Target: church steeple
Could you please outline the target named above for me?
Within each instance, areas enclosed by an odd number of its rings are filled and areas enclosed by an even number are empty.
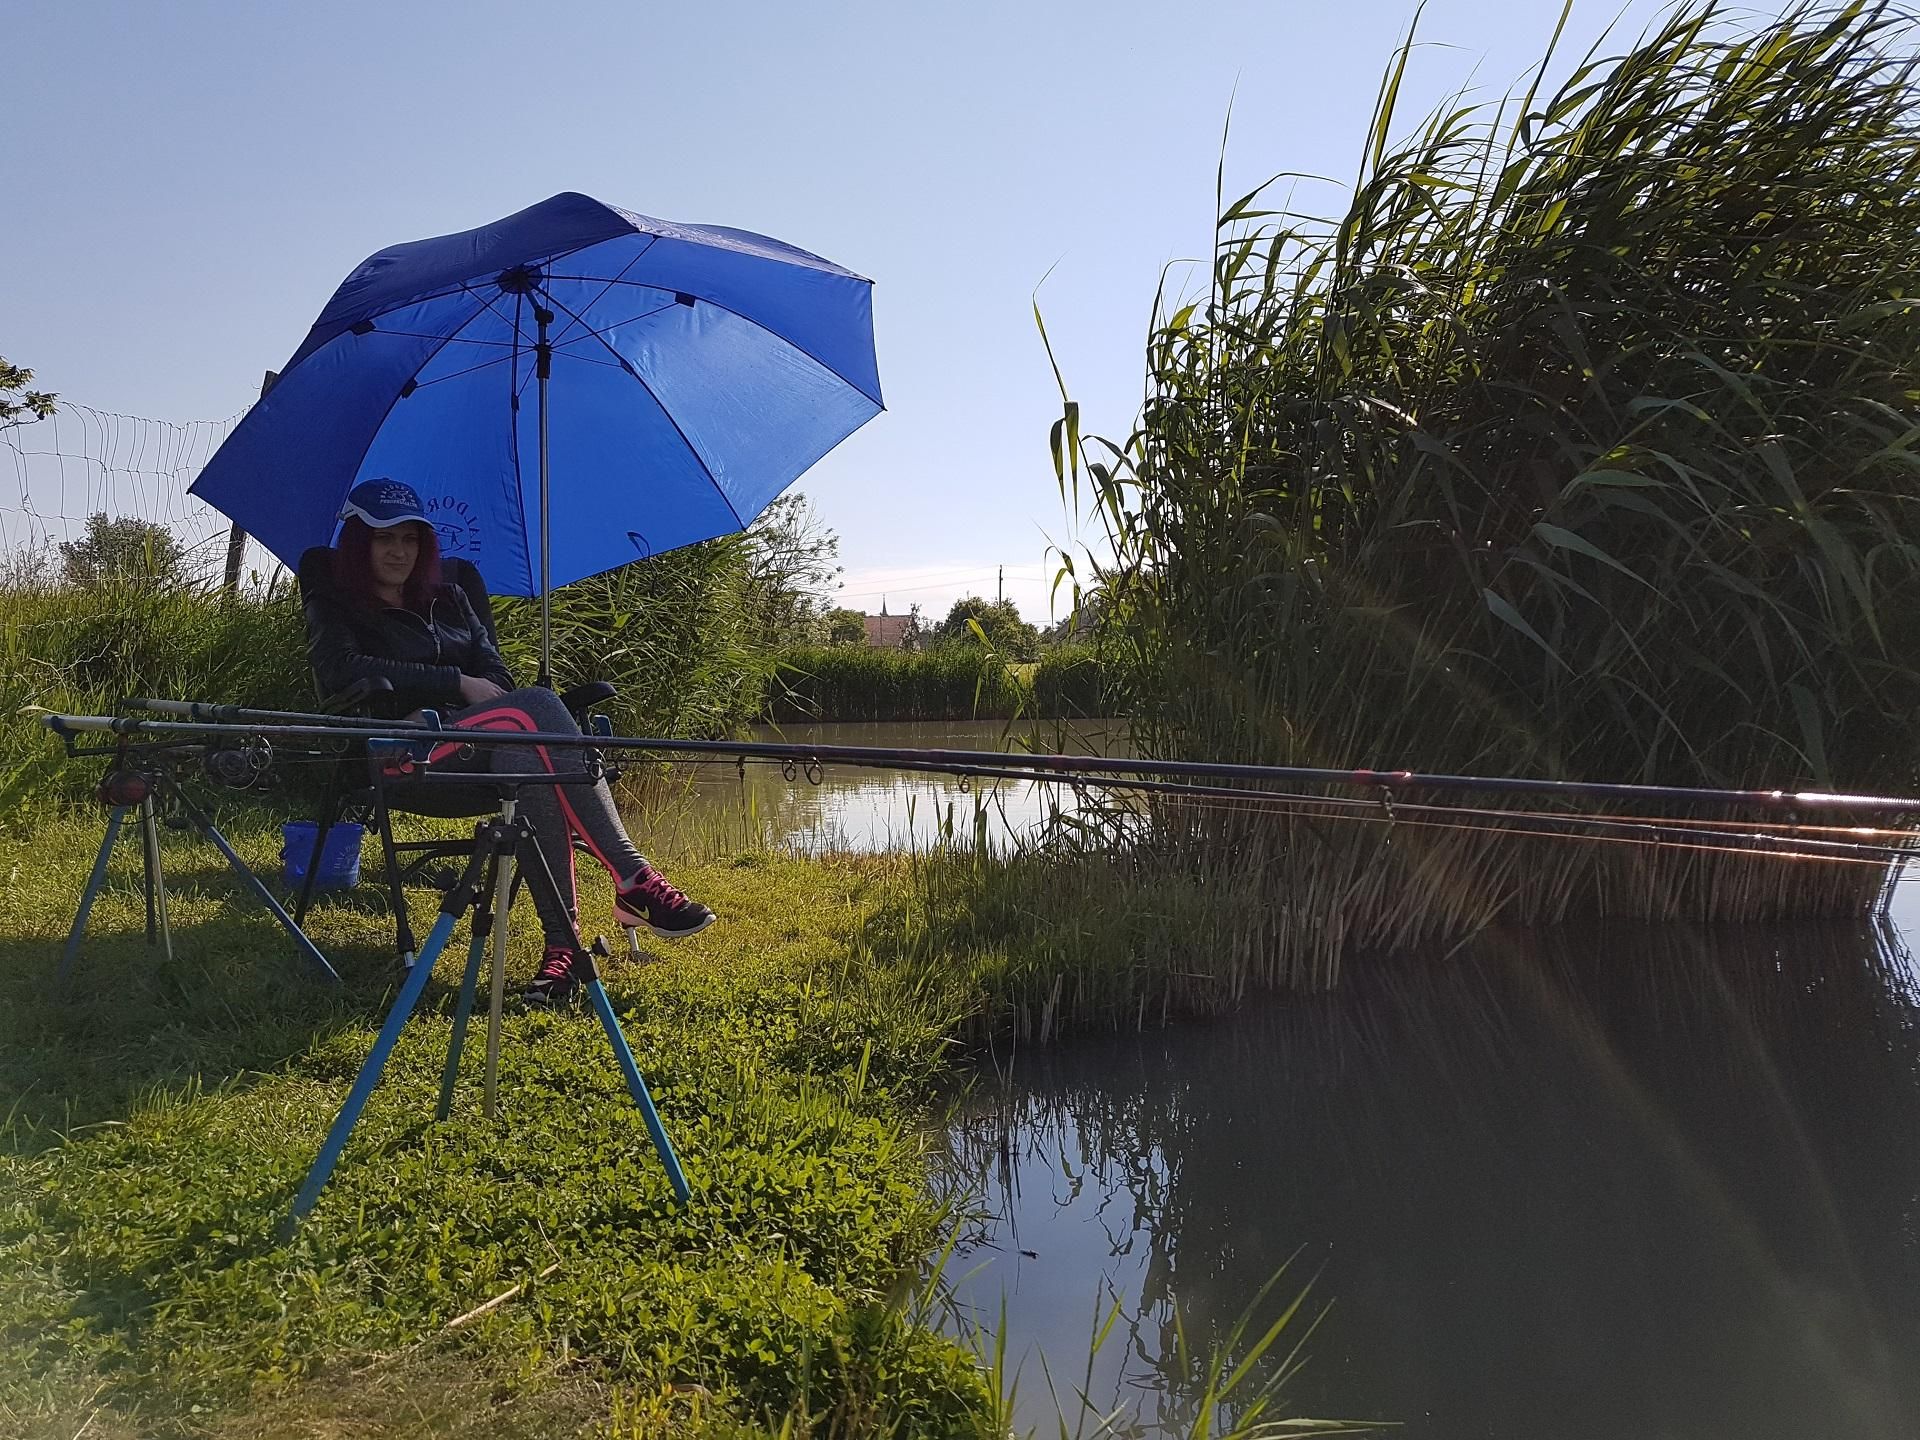
[[[879,615],[884,618],[888,615],[886,599],[885,595],[883,593],[883,599],[882,608]]]

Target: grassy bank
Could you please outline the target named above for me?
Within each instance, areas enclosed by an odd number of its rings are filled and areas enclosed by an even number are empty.
[[[320,1206],[289,1243],[274,1232],[389,1000],[389,918],[371,889],[323,905],[312,930],[347,979],[338,993],[308,983],[272,921],[240,896],[215,856],[179,835],[166,839],[179,957],[164,965],[146,951],[127,846],[69,991],[49,981],[99,828],[94,812],[0,839],[0,1115],[0,1431],[21,1437],[462,1434],[507,1436],[759,1433],[791,1420],[795,1433],[920,1436],[997,1434],[1006,1411],[991,1369],[935,1330],[914,1274],[949,1222],[936,1198],[925,1122],[969,1035],[1053,1033],[1075,1023],[1140,1014],[1129,986],[1162,1001],[1165,926],[1200,911],[1198,895],[1164,915],[1075,929],[1060,907],[1056,874],[1029,869],[995,907],[973,904],[997,871],[960,856],[918,866],[896,858],[798,859],[752,852],[679,857],[673,872],[722,913],[724,923],[652,966],[610,965],[608,984],[697,1194],[691,1210],[677,1210],[598,1029],[585,1013],[510,1013],[503,1050],[504,1114],[480,1117],[476,1044],[450,1121],[431,1121],[458,963],[444,960]],[[264,816],[228,816],[241,852],[270,873],[276,845]],[[536,963],[531,925],[517,933],[518,973]],[[606,914],[605,886],[589,882],[583,913]],[[517,1297],[464,1324],[452,1323],[517,1285]]]
[[[584,1013],[512,1015],[502,1056],[508,1098],[498,1125],[478,1115],[477,1068],[469,1068],[454,1119],[430,1123],[457,964],[443,964],[321,1206],[290,1244],[272,1233],[384,1006],[387,919],[370,897],[325,907],[315,934],[348,978],[338,995],[303,982],[272,922],[237,899],[212,855],[171,841],[180,961],[163,968],[144,951],[134,893],[109,891],[71,993],[49,984],[59,934],[90,857],[80,825],[0,845],[0,962],[9,994],[0,1075],[8,1106],[0,1225],[0,1428],[11,1434],[101,1434],[248,1433],[261,1410],[301,1419],[421,1380],[407,1403],[450,1418],[477,1395],[507,1394],[530,1434],[572,1433],[566,1417],[685,1415],[885,1419],[864,1433],[985,1434],[994,1400],[970,1356],[919,1326],[900,1282],[940,1234],[914,1118],[942,1056],[938,1018],[848,967],[850,933],[881,880],[871,865],[738,856],[682,872],[729,922],[657,967],[615,967],[609,984],[698,1196],[693,1210],[676,1209],[598,1029]],[[523,1281],[525,1297],[455,1331],[448,1322]],[[265,829],[240,825],[241,848],[265,867],[273,850]],[[534,964],[531,934],[521,935],[520,969]]]
[[[1037,663],[1007,664],[982,646],[948,645],[922,651],[900,651],[854,646],[784,651],[768,681],[763,714],[775,722],[842,721],[865,722],[1027,718],[1074,719],[1121,714],[1122,699],[1105,665],[1090,648],[1062,647],[1043,650]]]

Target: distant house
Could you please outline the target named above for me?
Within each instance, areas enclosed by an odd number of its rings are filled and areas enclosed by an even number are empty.
[[[878,614],[862,614],[861,618],[866,621],[866,643],[896,652],[906,642],[906,628],[911,617],[904,614],[887,614],[887,607],[880,605]]]
[[[889,615],[884,601],[879,615],[863,614],[867,646],[896,649],[903,648],[911,617]]]

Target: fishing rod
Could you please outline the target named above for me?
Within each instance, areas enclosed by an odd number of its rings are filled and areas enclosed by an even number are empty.
[[[1671,846],[1706,841],[1798,859],[1859,859],[1866,863],[1884,863],[1910,853],[1904,844],[1870,844],[1867,836],[1835,841],[1803,833],[1776,835],[1720,828],[1717,822],[1682,821],[1678,824],[1652,819],[1427,805],[1412,802],[1308,795],[1150,780],[1127,774],[1097,774],[1076,770],[1031,768],[1029,760],[1078,757],[1040,757],[992,752],[943,752],[998,762],[990,764],[965,764],[901,758],[848,760],[852,766],[977,779],[1063,784],[1075,788],[1171,796],[1188,803],[1205,799],[1238,803],[1241,808],[1300,812],[1303,807],[1385,807],[1383,814],[1356,818],[1393,820],[1403,816],[1442,816],[1452,823],[1464,819],[1497,822],[1506,833],[1547,838],[1575,837]],[[225,726],[249,720],[268,725],[324,718],[337,733],[343,723],[363,731],[368,724],[364,717],[327,717],[222,704],[160,700],[133,700],[126,706]],[[818,760],[810,758],[803,772],[794,758],[775,755],[740,755],[729,752],[714,755],[707,763],[753,760],[786,765],[790,779],[817,779]],[[393,722],[413,734],[447,734],[428,721]],[[1518,829],[1515,822],[1551,827],[1547,829]],[[811,747],[816,753],[858,747]]]
[[[954,775],[961,778],[1050,782],[1079,790],[1083,788],[1167,796],[1184,802],[1216,801],[1226,808],[1300,813],[1301,807],[1338,808],[1342,813],[1321,818],[1360,819],[1393,826],[1407,816],[1422,817],[1409,823],[1434,825],[1427,817],[1476,820],[1495,823],[1449,828],[1498,829],[1518,837],[1607,839],[1692,849],[1698,841],[1725,841],[1727,847],[1800,859],[1857,859],[1880,865],[1915,853],[1909,844],[1869,844],[1865,839],[1835,840],[1794,833],[1792,826],[1779,832],[1721,828],[1714,823],[1678,824],[1658,819],[1494,809],[1310,795],[1220,786],[1182,784],[1120,776],[1084,775],[1023,769],[1016,766],[943,766],[904,761],[886,767],[906,772]],[[1557,828],[1537,829],[1516,828],[1515,822]]]
[[[1381,791],[1434,790],[1545,796],[1551,798],[1702,804],[1790,811],[1897,816],[1920,815],[1920,798],[1812,791],[1728,789],[1376,770],[1028,753],[1017,760],[1024,771],[1320,785]],[[155,720],[135,715],[42,715],[43,723],[69,743],[86,734],[143,735],[259,736],[337,742],[343,739],[417,746],[425,735],[479,737],[419,721],[380,721],[331,715],[204,706],[188,702],[141,702],[144,707],[184,707],[190,718]],[[554,732],[486,731],[483,742],[617,750],[647,754],[713,756],[878,768],[917,768],[960,773],[956,767],[1008,765],[1006,752],[804,744],[775,741],[717,741]]]

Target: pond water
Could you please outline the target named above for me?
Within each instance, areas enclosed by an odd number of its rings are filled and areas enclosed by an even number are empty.
[[[991,1217],[947,1268],[960,1301],[991,1329],[1004,1319],[1007,1366],[1020,1368],[1021,1419],[1057,1434],[1056,1403],[1073,1423],[1099,1307],[1120,1300],[1123,1316],[1094,1358],[1091,1402],[1179,1429],[1194,1390],[1174,1337],[1174,1307],[1194,1352],[1216,1344],[1283,1263],[1292,1266],[1252,1316],[1255,1334],[1304,1288],[1302,1365],[1284,1391],[1293,1415],[1396,1421],[1407,1440],[1768,1440],[1913,1440],[1920,1425],[1920,986],[1901,927],[1613,928],[1560,936],[1492,936],[1443,962],[1352,963],[1337,994],[1261,1002],[1226,1020],[1020,1053],[983,1091],[953,1138]],[[1900,886],[1895,921],[1920,922],[1914,886]]]
[[[1000,848],[1036,834],[1048,821],[1055,805],[1074,811],[1073,793],[1044,782],[973,780],[948,776],[828,765],[814,782],[797,769],[790,778],[778,764],[676,763],[670,780],[626,797],[637,835],[730,836],[812,852],[829,848],[864,851],[924,848],[949,830]],[[1126,754],[1123,721],[1090,720],[1068,723],[975,721],[813,725],[755,728],[755,737],[787,743],[898,748],[1090,754]]]
[[[1205,1354],[1245,1314],[1257,1333],[1304,1288],[1307,1298],[1280,1351],[1312,1326],[1284,1393],[1292,1414],[1395,1422],[1407,1440],[1916,1440],[1920,1429],[1920,987],[1908,936],[1920,937],[1920,884],[1901,884],[1889,925],[1693,930],[1681,925],[1487,937],[1449,958],[1356,961],[1331,996],[1269,998],[1225,1020],[1003,1055],[952,1135],[957,1166],[988,1214],[945,1270],[959,1305],[1004,1337],[1024,1425],[1098,1434],[1073,1393],[1169,1432],[1184,1432],[1195,1386],[1175,1337],[1175,1309],[1192,1353]],[[923,847],[949,826],[1001,846],[1045,823],[1056,792],[1020,782],[967,787],[950,778],[829,767],[817,786],[772,767],[678,766],[675,785],[645,793],[640,827],[732,833],[809,849]],[[1019,732],[994,723],[792,727],[779,737],[828,744],[1125,753],[1117,723]],[[1123,1313],[1087,1368],[1093,1331],[1116,1302]],[[1291,1263],[1264,1303],[1260,1287]]]

